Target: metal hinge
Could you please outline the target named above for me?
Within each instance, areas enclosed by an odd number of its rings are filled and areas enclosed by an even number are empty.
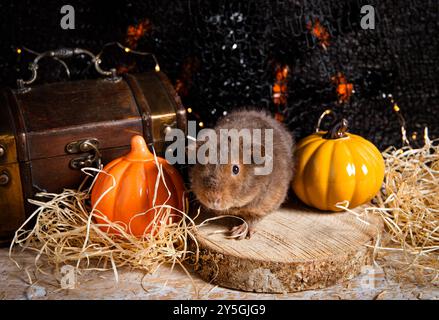
[[[86,167],[97,166],[95,167],[100,168],[101,162],[101,154],[99,150],[99,143],[98,139],[94,138],[90,138],[88,139],[80,140],[71,142],[66,145],[66,152],[69,154],[81,154],[79,157],[73,158],[70,162],[70,167],[74,169],[80,169]]]

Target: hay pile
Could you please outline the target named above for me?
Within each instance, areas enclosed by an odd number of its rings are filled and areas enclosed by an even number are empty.
[[[175,265],[180,265],[187,272],[182,263],[191,258],[197,258],[198,252],[191,252],[187,247],[190,237],[196,245],[194,234],[195,222],[184,212],[165,204],[158,205],[141,214],[154,214],[154,219],[146,230],[151,226],[152,230],[140,238],[133,236],[129,231],[129,226],[110,221],[102,214],[88,205],[91,187],[86,190],[64,190],[61,194],[49,193],[39,193],[36,197],[42,197],[45,201],[28,200],[39,207],[16,232],[10,248],[10,257],[20,269],[21,267],[14,259],[15,248],[20,247],[24,250],[36,251],[35,266],[37,272],[48,273],[47,267],[55,267],[54,274],[59,274],[61,268],[65,265],[73,266],[78,274],[88,271],[102,271],[113,270],[116,281],[118,281],[118,269],[125,266],[143,270],[147,274],[153,273],[163,264],[170,265],[172,270]],[[184,217],[179,222],[161,223],[159,221],[168,221],[175,209]],[[83,172],[98,171],[106,174],[104,171],[86,167]],[[108,228],[117,231],[111,234],[102,231]],[[164,180],[160,166],[158,178]],[[105,221],[100,224],[96,222],[96,217]],[[155,192],[159,189],[157,182]]]
[[[387,271],[401,280],[409,280],[421,283],[430,282],[439,284],[439,145],[438,140],[429,140],[427,128],[424,135],[425,145],[421,148],[416,149],[406,146],[400,149],[390,148],[383,152],[386,169],[385,178],[382,190],[376,197],[376,206],[366,210],[379,213],[385,223],[386,231],[382,243],[377,245],[379,259]]]

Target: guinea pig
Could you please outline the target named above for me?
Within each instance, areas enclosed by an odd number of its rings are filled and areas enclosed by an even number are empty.
[[[292,135],[283,124],[279,122],[266,112],[252,109],[242,109],[231,113],[219,120],[213,130],[218,137],[225,132],[243,132],[242,129],[246,129],[250,132],[261,132],[260,139],[252,139],[245,142],[245,138],[239,137],[238,147],[232,148],[232,140],[229,135],[227,140],[217,139],[217,155],[225,151],[228,161],[218,161],[214,163],[198,162],[189,169],[191,190],[202,205],[218,215],[234,215],[240,217],[247,222],[234,227],[230,230],[230,236],[237,239],[250,238],[254,232],[256,224],[265,216],[278,209],[285,200],[293,175],[294,166],[293,161],[294,141]],[[251,153],[251,161],[245,160],[245,151]],[[239,150],[239,156],[234,159],[230,153]],[[261,159],[267,161],[261,165]],[[199,148],[203,145],[198,141]],[[259,149],[260,156],[256,157]],[[227,145],[226,151],[222,148]],[[206,157],[210,156],[208,151]]]

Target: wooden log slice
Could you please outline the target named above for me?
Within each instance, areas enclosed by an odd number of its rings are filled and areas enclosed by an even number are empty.
[[[362,218],[370,224],[362,223],[352,212],[330,213],[309,209],[299,205],[289,205],[266,217],[256,228],[256,232],[251,239],[241,240],[227,239],[225,234],[217,232],[226,230],[232,225],[237,224],[238,220],[230,218],[213,221],[199,228],[196,235],[200,250],[200,256],[194,268],[204,280],[224,287],[248,291],[271,293],[280,293],[322,288],[350,279],[359,274],[362,266],[370,264],[373,250],[366,245],[371,244],[384,227],[380,218],[370,213]],[[197,219],[198,224],[209,216],[203,214]],[[359,207],[356,212],[363,212]]]

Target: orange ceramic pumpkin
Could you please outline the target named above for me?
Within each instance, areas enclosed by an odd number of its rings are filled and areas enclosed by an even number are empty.
[[[165,209],[159,210],[150,210],[147,214],[142,214],[153,207],[153,201],[158,175],[158,169],[153,155],[149,150],[142,136],[137,135],[132,138],[130,153],[109,163],[103,170],[109,174],[99,173],[92,190],[91,199],[93,207],[113,222],[121,222],[129,227],[129,231],[136,236],[140,236],[151,231],[153,218],[158,214],[164,215]],[[183,211],[184,207],[184,184],[179,172],[164,159],[157,156],[157,162],[163,166],[163,177],[169,190],[169,194],[161,178],[159,183],[156,197],[155,206],[165,204]],[[174,222],[181,220],[181,215],[177,210],[171,209],[171,217]],[[101,198],[101,195],[113,185],[115,180],[116,186]],[[98,223],[106,223],[101,219],[96,219]],[[160,220],[160,216],[156,220]]]

